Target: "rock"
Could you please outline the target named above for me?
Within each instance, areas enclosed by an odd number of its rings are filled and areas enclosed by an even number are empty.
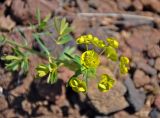
[[[0,30],[10,31],[15,25],[15,22],[12,21],[10,17],[11,16],[3,17],[5,16],[1,16],[0,19]]]
[[[16,114],[14,109],[8,109],[4,111],[3,114],[4,117],[1,118],[13,118],[18,117],[19,118],[23,118],[24,116],[23,117],[18,114]]]
[[[160,70],[160,57],[156,59],[155,66],[154,66],[159,72]]]
[[[139,111],[144,105],[144,104],[146,97],[145,93],[143,92],[138,91],[135,87],[133,82],[132,81],[129,76],[128,76],[124,82],[124,83],[126,87],[128,92],[128,96],[126,97],[128,101],[134,109],[135,111]]]
[[[152,75],[153,76],[157,74],[157,73],[156,69],[155,69],[148,64],[146,63],[140,62],[142,63],[138,62],[140,63],[137,63],[138,68],[141,69],[148,74]]]
[[[3,16],[6,8],[5,5],[0,3],[0,17]]]
[[[160,118],[160,113],[155,107],[150,113],[150,117],[153,118]]]
[[[141,11],[143,8],[143,6],[141,2],[139,1],[141,0],[134,0],[132,4],[135,9],[139,11]]]
[[[125,40],[128,45],[133,49],[138,51],[142,51],[147,50],[149,51],[154,47],[150,45],[154,44],[157,44],[160,40],[158,37],[160,37],[160,35],[159,30],[152,28],[148,26],[143,26],[139,27],[133,28],[129,31],[131,31],[130,33],[130,37],[129,37]],[[159,51],[156,51],[156,57],[158,52]],[[153,51],[152,51],[153,53],[155,52]]]
[[[78,5],[80,9],[80,12],[85,13],[89,11],[89,9],[88,5],[86,1],[78,0],[77,1]]]
[[[141,2],[144,6],[145,7],[151,8],[149,10],[155,11],[155,12],[159,13],[160,11],[160,4],[159,0],[145,1],[147,0],[140,0]]]
[[[145,103],[145,104],[142,109],[139,110],[141,111],[136,112],[135,115],[139,117],[137,118],[148,118],[152,108],[151,107],[153,103],[154,97],[153,95],[149,95],[151,96],[147,96]]]
[[[106,114],[112,113],[123,109],[127,107],[128,105],[128,104],[123,95],[125,94],[126,90],[126,89],[122,83],[118,81],[116,81],[116,83],[114,87],[108,92],[107,93],[103,93],[98,90],[97,85],[99,79],[98,78],[96,79],[92,79],[89,81],[88,90],[87,94],[90,101],[89,102],[93,107],[94,105],[94,107],[97,111],[101,113]],[[109,70],[107,68],[106,71],[104,71],[104,69],[103,68],[103,73],[102,71],[97,75],[100,75],[105,72],[110,75],[111,76],[113,76]],[[107,99],[107,103],[106,101]]]
[[[44,19],[46,15],[51,14],[57,9],[58,9],[58,1],[56,0],[45,1],[41,0],[34,0],[36,1],[30,0],[25,1],[17,0],[13,0],[11,5],[12,17],[12,18],[16,20],[16,22],[23,24],[28,24],[37,22],[36,21],[35,17],[36,11],[39,7],[41,14],[41,19]]]
[[[73,21],[72,25],[73,29],[77,29],[73,31],[75,32],[73,32],[76,38],[77,38],[81,35],[89,28],[89,23],[90,25],[89,20],[90,19],[80,17],[76,17]]]
[[[153,67],[155,63],[155,61],[152,57],[152,59],[148,59],[148,64]]]
[[[24,100],[23,102],[22,100],[22,104],[21,102],[23,110],[29,114],[31,115],[32,111],[32,107],[30,102],[26,100]]]
[[[148,50],[147,48],[148,52],[148,56],[152,58],[155,58],[160,56],[160,47],[157,45],[156,45],[150,44],[152,45],[148,45]]]
[[[159,111],[160,109],[160,95],[157,95],[155,98],[154,104]]]
[[[125,111],[121,111],[119,112],[114,114],[113,117],[114,118],[139,118],[135,115],[131,115]]]
[[[2,111],[8,108],[8,104],[4,96],[0,96],[0,111]]]
[[[120,0],[116,0],[118,5],[119,8],[120,6],[120,8],[125,10],[126,9],[130,7],[132,2],[131,0],[124,0],[123,2]]]
[[[136,70],[136,71],[133,78],[134,82],[136,87],[143,87],[145,85],[150,83],[150,79],[148,75],[147,77],[144,72],[140,70]]]

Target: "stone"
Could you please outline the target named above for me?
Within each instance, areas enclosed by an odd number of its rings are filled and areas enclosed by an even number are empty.
[[[93,107],[94,105],[94,107],[97,111],[101,113],[106,114],[112,113],[123,109],[129,106],[128,105],[128,104],[124,97],[125,91],[126,93],[126,89],[125,87],[120,81],[116,81],[115,85],[111,90],[106,93],[103,93],[98,90],[97,85],[99,78],[95,79],[91,79],[88,84],[89,84],[88,87],[87,94],[90,101],[89,102]],[[102,69],[104,70],[100,72],[98,72],[99,77],[103,72],[104,75],[104,72],[110,75],[111,76],[113,76],[109,70],[110,69],[104,69],[106,70]]]
[[[139,118],[135,115],[131,115],[125,111],[120,111],[116,113],[113,115],[113,118]]]
[[[2,111],[8,108],[8,104],[4,96],[0,96],[0,111]]]
[[[138,62],[137,64],[138,68],[142,70],[148,74],[152,75],[153,76],[157,74],[157,73],[156,69],[150,66],[149,64],[141,62],[142,63]]]
[[[160,109],[160,95],[157,95],[155,98],[154,104],[159,111]]]
[[[150,79],[148,75],[147,77],[144,72],[140,70],[136,70],[136,71],[133,78],[135,86],[138,87],[144,87],[142,86],[146,85],[150,83]]]
[[[120,6],[120,8],[125,10],[126,9],[130,7],[132,2],[131,0],[124,0],[123,2],[120,0],[116,0],[116,1],[118,5],[119,8]]]
[[[158,45],[150,44],[152,45],[148,45],[148,50],[147,48],[148,52],[148,56],[152,58],[155,58],[160,56],[160,47]]]
[[[146,50],[150,51],[151,50],[155,50],[153,49],[152,49],[154,44],[155,46],[160,40],[158,37],[160,37],[160,35],[159,30],[152,28],[148,26],[140,26],[142,27],[131,28],[130,32],[130,36],[125,40],[128,45],[133,49],[138,51],[142,51]],[[159,55],[160,51],[159,50],[159,54],[157,50],[155,53],[157,54],[152,54],[153,53],[155,52],[153,51],[150,52],[151,54],[151,58],[152,56],[153,55],[153,57]],[[156,45],[156,49],[158,49],[157,47]]]
[[[155,66],[154,66],[159,72],[160,70],[160,57],[156,59]]]
[[[160,112],[155,108],[154,107],[150,113],[150,117],[153,118],[160,118]]]
[[[75,32],[73,32],[76,38],[77,38],[85,32],[89,27],[89,19],[80,17],[76,17],[73,21],[72,25],[73,29],[77,29],[75,30],[73,31]]]
[[[52,14],[57,8],[58,10],[58,1],[56,0],[42,1],[44,0],[33,0],[35,1],[31,0],[24,1],[18,0],[13,0],[11,6],[11,8],[12,14],[11,14],[13,19],[15,19],[15,21],[22,24],[26,24],[35,23],[37,22],[35,18],[36,11],[39,7],[39,9],[41,13],[41,19],[43,19],[47,16],[45,15]]]
[[[128,96],[126,98],[131,105],[134,109],[135,111],[139,111],[144,105],[144,104],[146,97],[145,93],[143,92],[141,92],[135,88],[134,84],[131,78],[129,76],[125,79],[124,83],[127,89]]]
[[[5,16],[1,16],[0,19],[0,30],[10,31],[10,30],[14,28],[15,24],[15,22],[11,20],[13,19],[10,18],[10,16],[4,17]]]
[[[140,11],[144,8],[143,7],[142,3],[138,0],[134,0],[132,4],[135,9]]]
[[[148,59],[148,64],[153,67],[155,65],[155,61],[152,57],[152,59]]]
[[[23,110],[29,114],[31,115],[32,111],[32,107],[30,102],[26,100],[24,100],[23,102],[22,100],[22,104],[21,102]]]

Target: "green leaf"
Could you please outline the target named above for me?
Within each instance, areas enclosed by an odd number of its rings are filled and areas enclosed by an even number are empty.
[[[68,28],[68,23],[67,23],[65,18],[63,18],[61,22],[60,33],[60,35],[62,35],[65,29]]]
[[[70,33],[70,31],[71,33],[73,29],[71,27],[67,27],[66,30],[65,28],[62,35],[66,35]]]
[[[5,61],[18,60],[22,59],[16,56],[10,55],[5,55],[7,56],[2,56],[1,59]]]
[[[73,54],[76,48],[74,47],[70,47],[68,46],[64,48],[64,50],[60,55],[58,59],[61,60],[69,60],[71,59],[64,54],[64,53],[68,53],[70,55],[75,55]]]
[[[43,18],[43,22],[48,22],[51,17],[51,14],[48,14],[45,18],[44,20]]]
[[[72,39],[71,35],[66,35],[64,36],[60,36],[58,42],[57,40],[57,44],[64,44],[70,41],[71,39],[72,41]]]
[[[60,28],[61,24],[60,19],[59,17],[55,17],[53,21],[53,25],[58,34],[60,34]]]
[[[41,18],[40,9],[38,9],[40,8],[36,9],[36,16],[35,16],[38,21],[38,25],[40,25],[41,21]]]
[[[25,74],[27,71],[28,73],[29,65],[28,59],[24,59],[26,60],[22,61],[21,66],[21,68]]]
[[[15,60],[10,63],[5,65],[7,66],[5,67],[8,71],[9,70],[13,71],[18,70],[19,65],[19,61]]]
[[[4,36],[2,35],[0,35],[0,47],[2,44],[3,46],[6,40]]]

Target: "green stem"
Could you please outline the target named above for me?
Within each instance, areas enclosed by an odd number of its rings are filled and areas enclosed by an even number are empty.
[[[98,55],[99,55],[99,56],[103,54],[106,49],[105,47]]]
[[[35,35],[33,35],[35,39],[44,51],[46,52],[47,56],[50,56],[50,52],[48,50],[45,46],[40,39],[39,35],[33,34]]]
[[[39,52],[28,47],[24,45],[19,44],[14,41],[6,39],[6,43],[8,43],[15,46],[22,48],[29,51],[29,52],[38,54],[39,56],[47,58],[46,57],[46,55]]]

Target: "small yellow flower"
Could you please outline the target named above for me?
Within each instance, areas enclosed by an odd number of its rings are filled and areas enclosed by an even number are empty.
[[[77,44],[90,44],[93,37],[90,33],[89,35],[84,35],[80,37],[76,40]]]
[[[113,86],[115,84],[115,80],[113,79],[108,75],[107,74],[103,74],[102,76],[101,74],[101,79],[99,83],[98,84],[98,89],[102,92],[106,92],[110,90]]]
[[[69,84],[73,91],[78,92],[79,93],[80,92],[84,92],[82,93],[86,92],[87,87],[86,86],[86,82],[82,80],[78,79],[75,77],[74,77],[70,79]]]
[[[87,50],[89,51],[85,51],[81,56],[81,64],[83,65],[87,68],[95,68],[100,64],[100,60],[98,55],[95,51],[91,50]]]
[[[92,39],[92,44],[98,47],[99,48],[104,48],[106,46],[104,42],[105,41],[100,40],[96,37],[94,37],[93,41]]]
[[[106,54],[107,58],[111,59],[113,61],[117,61],[118,59],[118,55],[116,51],[113,47],[109,46],[107,46],[105,52],[105,56]]]
[[[114,48],[118,48],[119,44],[117,40],[112,38],[108,38],[106,39],[108,43],[108,44]]]
[[[128,73],[128,67],[127,67],[129,63],[129,59],[127,57],[121,56],[120,59],[120,64],[119,65],[121,74],[125,74]]]
[[[129,64],[129,59],[127,57],[123,56],[120,57],[120,62],[124,64]]]

